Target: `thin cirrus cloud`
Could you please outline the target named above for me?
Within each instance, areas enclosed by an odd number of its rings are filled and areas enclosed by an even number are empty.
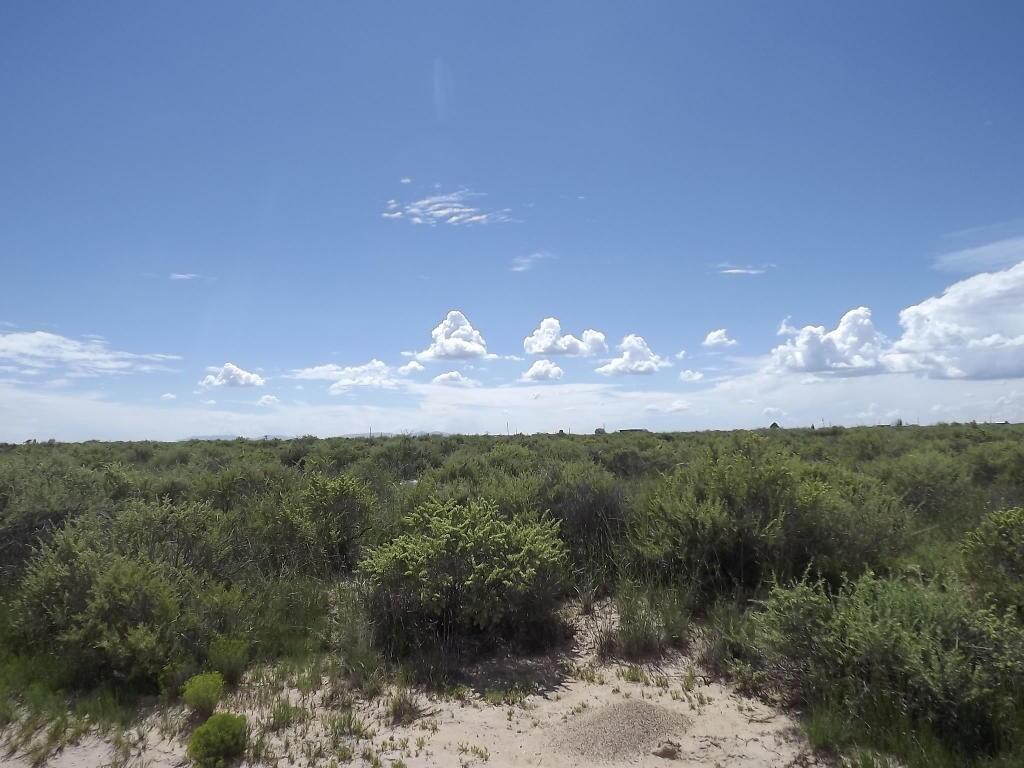
[[[474,192],[467,189],[461,189],[454,192],[437,194],[409,202],[404,202],[394,199],[388,201],[381,217],[389,220],[406,221],[415,225],[435,226],[439,225],[460,226],[469,226],[510,222],[510,209],[489,209],[483,206],[483,199],[487,197],[486,193]]]
[[[735,276],[752,276],[765,274],[769,270],[774,268],[775,264],[749,265],[737,265],[726,263],[717,265],[716,269],[719,274]]]
[[[184,273],[174,272],[169,274],[168,279],[172,281],[190,281],[199,279],[203,277],[203,275],[196,273]]]
[[[597,373],[608,376],[613,375],[650,375],[661,369],[673,365],[670,361],[654,353],[643,337],[635,334],[628,334],[618,346],[621,355],[608,361],[603,365],[595,369]]]
[[[726,328],[711,330],[706,336],[701,345],[707,348],[721,348],[735,346],[737,341],[729,337]]]
[[[198,383],[202,388],[226,387],[259,387],[265,385],[265,379],[257,373],[248,371],[230,362],[226,362],[223,366],[208,368],[209,373]]]
[[[554,258],[551,254],[543,251],[538,251],[530,254],[517,256],[513,258],[510,270],[519,273],[530,271],[536,267],[540,262]]]
[[[976,272],[982,270],[1006,268],[1024,260],[1024,236],[1017,236],[1003,239],[982,245],[943,253],[934,259],[934,267],[939,270],[950,272]]]
[[[161,371],[169,370],[168,364],[181,359],[178,355],[132,353],[111,349],[105,340],[95,337],[78,340],[45,331],[0,333],[0,363],[5,363],[19,373],[38,374],[48,370],[55,369],[70,377],[76,377]]]
[[[579,338],[569,334],[563,334],[559,319],[552,317],[543,319],[531,335],[524,339],[523,346],[525,353],[533,355],[553,355],[592,356],[608,351],[605,334],[593,329],[585,329]]]

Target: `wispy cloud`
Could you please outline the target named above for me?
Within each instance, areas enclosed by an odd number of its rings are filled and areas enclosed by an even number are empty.
[[[769,270],[774,268],[775,264],[749,265],[737,265],[725,263],[717,265],[716,268],[719,274],[737,276],[749,276],[765,274]]]
[[[89,338],[80,341],[44,331],[0,333],[0,362],[10,363],[20,368],[22,373],[37,373],[45,369],[63,368],[69,376],[93,376],[103,374],[118,374],[167,370],[167,363],[181,359],[177,355],[159,354],[140,354],[113,350],[103,339]]]
[[[416,225],[436,226],[442,224],[453,226],[466,226],[510,222],[510,208],[490,210],[482,206],[482,199],[487,197],[486,193],[474,192],[465,188],[453,192],[432,195],[412,202],[403,202],[394,199],[387,201],[386,210],[381,214],[383,218],[393,220],[404,220]]]
[[[412,178],[410,177],[403,177],[400,179],[400,183],[404,185],[407,185],[412,183]]]
[[[950,272],[972,272],[1009,267],[1024,260],[1024,236],[1017,236],[1003,239],[978,246],[952,251],[939,255],[934,262],[934,267],[939,270]]]
[[[169,274],[168,278],[172,281],[190,281],[202,278],[203,275],[196,273],[180,273],[174,272]]]
[[[514,272],[524,272],[529,271],[535,267],[539,262],[549,259],[554,258],[550,253],[539,251],[526,255],[522,255],[514,257],[510,269]]]

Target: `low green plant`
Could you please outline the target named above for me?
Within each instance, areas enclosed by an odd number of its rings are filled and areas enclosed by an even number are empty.
[[[243,637],[216,636],[211,642],[208,655],[208,660],[210,667],[219,672],[227,683],[231,685],[237,685],[240,681],[248,664],[250,649],[249,641]]]
[[[223,768],[232,760],[240,759],[245,753],[249,735],[247,722],[245,716],[225,713],[216,713],[195,730],[189,742],[187,753],[189,758],[200,768]]]
[[[434,500],[423,505],[405,519],[402,533],[369,553],[359,569],[368,582],[371,613],[385,643],[394,650],[408,649],[411,643],[458,634],[475,634],[485,638],[522,636],[524,629],[533,635],[551,623],[566,571],[566,550],[558,536],[557,522],[528,516],[504,519],[494,504],[480,499],[465,505]]]
[[[965,536],[962,547],[965,571],[972,584],[980,594],[1002,609],[1011,609],[1024,616],[1024,506],[989,513],[979,526]]]
[[[223,693],[225,686],[225,680],[219,672],[211,672],[192,676],[184,685],[182,689],[182,698],[186,705],[199,717],[206,718],[213,713]]]

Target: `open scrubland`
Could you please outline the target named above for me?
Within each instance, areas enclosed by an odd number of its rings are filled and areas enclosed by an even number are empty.
[[[8,445],[0,451],[0,761],[13,765],[308,765],[439,766],[460,765],[1017,766],[1024,760],[1024,427],[972,424],[718,433],[484,437],[465,436]]]

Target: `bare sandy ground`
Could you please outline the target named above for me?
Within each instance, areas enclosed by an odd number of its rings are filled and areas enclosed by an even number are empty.
[[[467,688],[459,696],[441,697],[415,693],[419,713],[409,725],[391,725],[388,710],[389,693],[371,701],[341,701],[324,681],[282,677],[269,670],[256,670],[220,709],[246,714],[252,727],[252,739],[260,741],[259,753],[242,765],[295,766],[369,765],[417,768],[544,766],[660,767],[691,766],[754,768],[819,765],[790,716],[707,677],[689,655],[677,653],[643,665],[599,661],[593,652],[593,617],[579,617],[576,645],[558,654],[532,658],[496,658],[467,670]],[[89,768],[106,764],[169,768],[188,764],[185,754],[190,726],[181,708],[154,712],[128,734],[116,739],[92,734],[52,755],[45,764],[57,768]],[[299,714],[285,727],[271,727],[273,706],[288,700]],[[0,766],[29,768],[31,763],[25,754],[0,756]],[[515,686],[532,693],[508,695],[504,702],[497,692]]]

